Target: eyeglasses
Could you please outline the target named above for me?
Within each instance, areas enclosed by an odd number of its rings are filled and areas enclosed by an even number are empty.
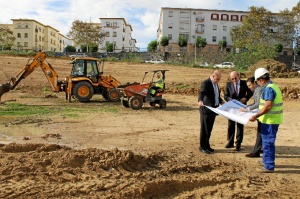
[[[230,79],[232,80],[237,80],[236,76],[235,78]]]

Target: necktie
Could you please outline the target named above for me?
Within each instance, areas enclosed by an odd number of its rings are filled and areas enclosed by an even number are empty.
[[[219,94],[217,84],[213,83],[214,90],[215,94],[215,106],[218,106],[219,104]]]
[[[238,96],[238,85],[236,83],[235,88],[236,93]]]

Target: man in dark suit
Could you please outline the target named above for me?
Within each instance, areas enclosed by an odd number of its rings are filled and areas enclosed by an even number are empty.
[[[231,81],[226,84],[226,88],[225,90],[224,97],[226,101],[230,101],[233,99],[235,99],[239,101],[244,104],[246,104],[248,100],[252,97],[253,93],[252,92],[248,87],[245,80],[241,80],[240,77],[239,73],[237,71],[233,71],[230,73],[230,77]],[[244,129],[244,125],[241,124],[233,121],[232,120],[228,120],[228,129],[227,138],[228,142],[225,147],[226,148],[233,148],[234,146],[235,126],[237,126],[236,143],[236,150],[239,151],[241,150],[241,144],[243,140]]]
[[[213,127],[215,119],[215,118],[217,114],[206,107],[204,106],[209,106],[215,108],[219,106],[219,104],[223,104],[223,101],[220,96],[220,92],[219,88],[217,84],[220,80],[221,79],[221,75],[220,71],[217,70],[212,73],[210,77],[202,82],[200,88],[198,98],[198,104],[200,107],[200,141],[200,145],[199,150],[204,153],[207,154],[213,153],[214,151],[215,150],[211,148],[209,141]]]

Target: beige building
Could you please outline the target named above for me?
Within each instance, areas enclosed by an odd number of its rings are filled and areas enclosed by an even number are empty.
[[[206,52],[217,52],[220,50],[218,45],[220,41],[227,41],[227,46],[225,50],[230,51],[239,49],[233,49],[233,45],[232,40],[230,34],[230,30],[234,27],[242,24],[243,19],[250,13],[242,11],[220,10],[197,9],[185,8],[174,8],[162,7],[160,13],[159,26],[157,32],[157,41],[160,41],[160,37],[167,36],[169,39],[169,45],[165,49],[166,52],[178,52],[180,51],[195,52],[195,42],[198,37],[205,38],[207,42],[207,46],[201,51]],[[178,39],[180,35],[188,40],[188,46],[184,49],[180,49],[178,43]],[[292,46],[286,46],[282,54],[292,54],[291,50]]]
[[[11,29],[16,39],[12,48],[15,49],[20,49],[26,51],[40,51],[63,52],[65,47],[70,44],[70,39],[63,35],[59,33],[59,31],[51,26],[45,25],[35,20],[29,19],[12,19],[13,23],[11,26]]]

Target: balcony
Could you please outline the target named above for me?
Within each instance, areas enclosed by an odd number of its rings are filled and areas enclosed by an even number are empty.
[[[199,34],[204,34],[204,28],[199,28],[201,29],[196,29],[196,33]]]
[[[204,22],[205,17],[204,19],[204,17],[198,17],[200,16],[196,17],[196,22]]]

